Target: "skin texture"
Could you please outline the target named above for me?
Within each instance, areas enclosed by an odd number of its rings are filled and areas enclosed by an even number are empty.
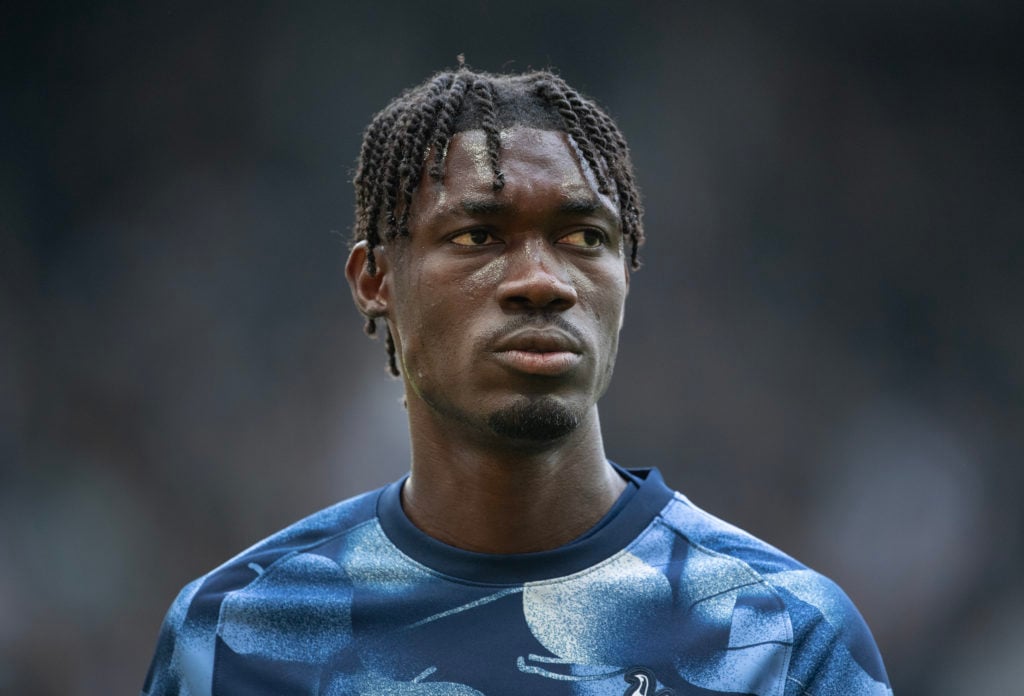
[[[596,183],[564,133],[516,126],[502,133],[501,165],[506,185],[496,193],[482,130],[456,133],[447,149],[444,180],[436,183],[425,174],[413,198],[408,236],[377,247],[378,273],[366,273],[366,243],[355,245],[346,268],[356,304],[364,314],[385,319],[392,333],[405,383],[412,441],[412,473],[403,490],[403,507],[413,523],[435,538],[463,549],[495,553],[517,553],[555,548],[586,531],[610,508],[625,484],[606,462],[596,404],[610,382],[629,285],[618,211],[612,200],[597,193]]]

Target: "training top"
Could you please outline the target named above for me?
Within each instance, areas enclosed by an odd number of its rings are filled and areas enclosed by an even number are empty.
[[[867,625],[839,586],[769,545],[707,513],[667,487],[656,470],[619,470],[630,483],[608,514],[587,533],[561,548],[529,554],[493,555],[459,550],[425,535],[406,518],[399,501],[403,480],[332,506],[273,535],[183,589],[167,613],[143,690],[144,696],[377,695],[469,696],[534,695],[670,696],[723,694],[851,696],[892,694],[884,667]]]

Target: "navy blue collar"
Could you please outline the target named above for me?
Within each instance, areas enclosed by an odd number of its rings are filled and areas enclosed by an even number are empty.
[[[427,535],[411,523],[401,506],[400,491],[406,477],[384,488],[378,500],[377,513],[383,531],[396,547],[414,560],[440,573],[466,581],[487,584],[513,585],[565,576],[585,569],[613,555],[624,548],[646,528],[674,495],[656,469],[625,470],[616,466],[617,470],[632,483],[620,499],[596,525],[577,539],[559,548],[540,552],[520,554],[486,554],[462,550],[439,541]]]

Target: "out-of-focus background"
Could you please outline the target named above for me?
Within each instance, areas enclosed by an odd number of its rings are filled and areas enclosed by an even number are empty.
[[[4,3],[0,18],[0,693],[102,695],[139,691],[165,608],[183,584],[288,522],[404,473],[409,456],[399,384],[385,376],[383,346],[364,337],[342,273],[351,221],[350,179],[363,127],[389,98],[465,54],[472,67],[498,71],[550,66],[613,113],[630,141],[648,211],[644,270],[634,275],[616,380],[601,406],[607,450],[622,465],[661,467],[667,480],[705,508],[763,537],[839,581],[871,624],[898,694],[1018,694],[1024,679],[1021,578],[1024,567],[1024,320],[1024,94],[1020,4],[978,1],[779,3],[666,2],[419,2],[195,4],[159,0],[147,3]]]

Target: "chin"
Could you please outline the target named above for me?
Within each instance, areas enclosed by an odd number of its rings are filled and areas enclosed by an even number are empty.
[[[576,430],[582,422],[581,414],[560,401],[549,396],[536,398],[528,398],[494,412],[487,419],[488,426],[496,434],[507,438],[539,443],[561,439]]]

